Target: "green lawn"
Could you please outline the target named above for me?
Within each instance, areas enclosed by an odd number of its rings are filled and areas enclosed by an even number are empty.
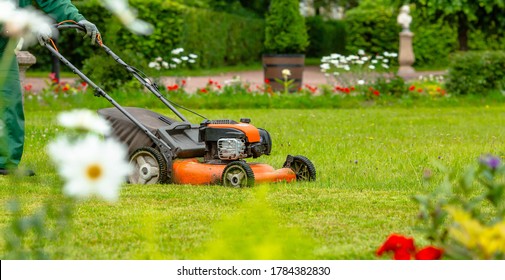
[[[152,186],[124,185],[119,203],[111,204],[95,200],[80,202],[75,209],[73,225],[66,241],[49,245],[51,251],[65,251],[64,258],[77,259],[206,259],[373,259],[376,248],[393,232],[414,236],[417,242],[423,243],[421,235],[413,229],[417,206],[410,197],[433,188],[443,175],[434,170],[435,160],[459,170],[472,163],[482,154],[489,153],[503,155],[505,150],[505,104],[475,107],[431,108],[386,108],[298,110],[202,110],[203,114],[210,118],[231,118],[250,117],[255,125],[270,131],[274,143],[272,155],[258,159],[277,167],[281,166],[287,154],[303,154],[313,161],[317,170],[317,181],[309,183],[274,184],[245,189],[235,189],[213,186],[156,185]],[[27,139],[23,164],[37,171],[37,177],[12,180],[0,178],[0,204],[5,205],[7,201],[15,197],[20,199],[28,213],[39,207],[46,199],[60,197],[54,187],[60,183],[44,152],[45,145],[61,129],[53,124],[57,112],[44,111],[27,111]],[[435,184],[428,186],[421,184],[424,169],[433,169]],[[4,207],[0,213],[0,226],[6,227],[10,218]],[[0,255],[5,254],[5,241],[0,241]]]

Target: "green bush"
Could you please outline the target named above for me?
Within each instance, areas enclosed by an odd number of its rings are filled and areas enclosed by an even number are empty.
[[[325,20],[320,16],[306,17],[307,31],[310,43],[307,49],[306,55],[309,57],[320,57],[334,53],[345,54],[346,42],[346,35],[344,21],[336,20]]]
[[[138,10],[139,18],[154,25],[154,33],[148,36],[138,36],[131,33],[96,0],[73,2],[82,14],[90,21],[97,25],[102,35],[105,44],[114,51],[125,50],[138,56],[134,65],[141,69],[147,66],[146,61],[150,61],[159,56],[163,57],[174,48],[182,47],[200,56],[195,66],[204,68],[229,65],[246,64],[259,59],[262,49],[264,38],[264,20],[256,18],[251,18],[204,9],[190,8],[174,1],[154,0],[145,1],[139,0],[129,0],[130,5]],[[61,32],[59,40],[59,48],[62,54],[78,67],[82,67],[85,59],[97,54],[104,56],[103,52],[80,38],[76,33],[67,30]],[[30,51],[37,56],[38,64],[34,69],[49,70],[50,66],[50,56],[47,50],[39,46],[34,46]]]
[[[304,17],[299,12],[299,0],[272,0],[265,21],[265,39],[264,46],[266,53],[273,54],[293,54],[304,53],[309,43]]]
[[[451,62],[448,73],[446,85],[448,92],[455,94],[485,94],[494,90],[505,90],[505,51],[488,51],[484,52],[468,51],[470,52],[460,53],[451,58]]]
[[[385,7],[379,3],[368,1],[356,8],[349,10],[346,16],[346,28],[347,40],[346,49],[348,53],[356,53],[361,49],[371,54],[381,53],[385,51],[392,52],[397,52],[399,45],[399,39],[398,34],[401,28],[396,22],[397,11],[391,7]]]

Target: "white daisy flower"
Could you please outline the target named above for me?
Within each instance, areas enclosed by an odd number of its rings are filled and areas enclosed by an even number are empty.
[[[375,66],[373,65],[369,65],[369,69],[374,70],[375,68]]]
[[[366,54],[365,53],[364,50],[360,49],[359,51],[358,49],[358,55],[362,56]]]
[[[327,63],[323,63],[325,64],[321,64],[320,67],[322,70],[329,70],[330,69],[330,65]]]
[[[157,62],[162,62],[163,60],[163,58],[159,57],[158,57],[154,60]]]
[[[81,129],[93,132],[100,134],[108,135],[110,131],[110,126],[108,122],[104,119],[100,117],[94,112],[84,109],[76,109],[71,111],[60,113],[57,118],[59,124],[67,128]]]
[[[282,75],[284,78],[288,78],[286,77],[291,76],[291,73],[289,69],[283,69],[282,71]]]
[[[359,80],[357,81],[358,85],[364,85],[365,83],[365,81],[363,80]]]
[[[103,141],[97,136],[93,135],[89,135],[73,143],[67,137],[61,137],[52,142],[48,146],[48,153],[58,167],[58,172],[66,181],[63,189],[63,193],[70,197],[81,199],[96,195],[108,201],[114,202],[118,200],[120,187],[131,170],[131,168],[126,160],[127,152],[125,147],[112,138]]]
[[[169,63],[165,61],[161,61],[163,62],[161,64],[163,68],[168,69],[169,67]]]
[[[194,63],[197,62],[193,59],[189,59],[188,62],[190,63]]]
[[[147,35],[151,34],[153,30],[153,26],[146,22],[141,20],[136,17],[137,11],[130,7],[127,0],[102,0],[106,8],[114,14],[128,29],[134,33],[139,34]]]
[[[193,59],[199,58],[198,57],[198,55],[194,54],[189,54],[189,57]]]
[[[387,69],[390,67],[386,64],[382,64],[382,67],[386,69]]]
[[[172,61],[176,62],[174,63],[180,64],[182,62],[181,59],[177,58],[172,58]]]
[[[156,62],[150,62],[148,65],[149,68],[155,68],[160,65]]]
[[[184,61],[190,60],[189,59],[189,57],[185,56],[183,56],[180,58]]]

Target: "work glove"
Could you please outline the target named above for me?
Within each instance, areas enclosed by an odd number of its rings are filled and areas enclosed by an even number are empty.
[[[85,38],[88,36],[92,37],[91,38],[91,44],[94,45],[96,41],[97,43],[98,41],[98,37],[100,34],[96,25],[86,20],[82,20],[78,22],[78,24],[84,27],[86,31],[86,33],[83,38]]]
[[[38,26],[36,32],[35,30],[35,34],[40,45],[44,46],[47,41],[52,38],[52,31],[49,25],[43,24],[42,24]]]

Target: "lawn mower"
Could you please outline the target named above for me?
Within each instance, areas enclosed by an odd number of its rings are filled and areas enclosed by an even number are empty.
[[[272,143],[270,135],[266,130],[253,126],[249,118],[242,118],[239,122],[232,120],[209,120],[197,113],[172,102],[163,96],[154,82],[139,70],[127,64],[100,41],[100,47],[131,74],[181,120],[174,119],[146,109],[131,107],[123,107],[60,54],[55,46],[46,41],[45,47],[77,75],[94,89],[94,95],[108,100],[115,107],[98,110],[98,114],[111,123],[113,137],[127,145],[130,163],[133,167],[133,171],[128,178],[129,183],[136,184],[174,183],[195,185],[208,184],[221,184],[225,186],[240,187],[252,186],[256,183],[273,182],[311,181],[316,179],[316,171],[312,162],[304,156],[294,156],[288,155],[282,168],[276,169],[267,164],[257,163],[246,163],[245,158],[257,158],[271,153]],[[192,124],[176,107],[186,110],[205,119],[199,124]],[[79,24],[58,24],[57,29],[84,29]]]

